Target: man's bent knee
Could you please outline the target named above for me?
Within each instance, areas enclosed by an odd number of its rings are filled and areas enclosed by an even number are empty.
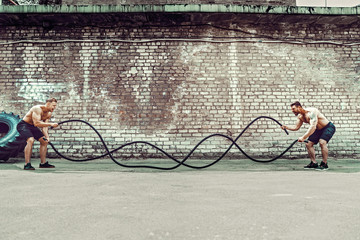
[[[35,141],[34,137],[29,137],[31,138],[28,138],[26,142],[31,145],[33,145]]]
[[[314,143],[310,141],[309,140],[306,144],[307,149],[308,148],[312,148],[314,145]]]
[[[48,145],[48,142],[41,138],[40,140],[39,138],[40,144],[41,145],[45,146]]]
[[[327,143],[327,141],[323,139],[320,139],[319,142],[320,147],[326,147]]]

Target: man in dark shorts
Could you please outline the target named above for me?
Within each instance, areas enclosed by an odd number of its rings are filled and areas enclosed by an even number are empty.
[[[303,168],[308,169],[327,170],[328,168],[327,160],[328,156],[328,149],[327,144],[335,133],[336,129],[333,123],[330,122],[318,109],[314,108],[302,108],[300,102],[296,102],[291,105],[291,109],[293,113],[297,116],[297,121],[295,126],[286,126],[284,124],[281,128],[293,131],[297,131],[301,127],[304,122],[310,124],[310,126],[306,133],[303,136],[298,138],[298,142],[303,142],[308,138],[306,145],[311,162]],[[322,155],[322,161],[319,167],[315,159],[315,150],[313,146],[318,143],[320,144]]]
[[[50,140],[48,132],[48,127],[56,127],[59,125],[56,123],[49,123],[52,113],[55,109],[57,105],[57,101],[54,97],[47,100],[45,105],[37,105],[31,108],[22,120],[17,124],[17,129],[20,134],[27,142],[24,152],[25,158],[25,163],[24,170],[35,170],[35,168],[31,166],[30,160],[31,158],[33,145],[35,140],[38,140],[40,143],[40,156],[41,162],[39,166],[41,168],[54,168],[55,166],[50,164],[46,161],[47,145]],[[38,129],[42,127],[42,130]]]

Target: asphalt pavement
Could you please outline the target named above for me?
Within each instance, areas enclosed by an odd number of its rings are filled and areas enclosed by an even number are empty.
[[[309,159],[300,159],[292,160],[282,159],[266,164],[255,163],[244,159],[226,159],[209,168],[201,170],[193,170],[182,166],[172,171],[165,171],[150,169],[120,167],[109,159],[105,159],[88,162],[70,162],[60,159],[49,159],[50,163],[55,165],[56,169],[39,169],[37,158],[32,161],[35,171],[23,171],[23,159],[13,159],[0,165],[1,192],[0,199],[0,239],[7,239],[130,239],[328,239],[360,239],[360,230],[357,224],[360,219],[360,161],[356,159],[329,159],[329,171],[304,170],[303,166],[308,163]],[[173,162],[160,159],[122,161],[128,165],[146,164],[158,166],[173,166]],[[189,160],[189,163],[199,166],[210,162],[210,160]]]

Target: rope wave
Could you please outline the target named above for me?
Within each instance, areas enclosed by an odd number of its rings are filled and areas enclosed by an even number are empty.
[[[80,122],[85,124],[89,126],[98,136],[103,146],[106,151],[106,153],[102,155],[90,158],[82,159],[75,159],[65,156],[59,152],[56,148],[53,143],[49,142],[54,151],[61,157],[67,160],[75,162],[82,162],[89,161],[102,158],[109,155],[113,162],[122,167],[131,168],[148,168],[160,170],[173,170],[177,168],[182,165],[183,166],[194,169],[202,169],[207,168],[215,164],[225,157],[226,155],[231,149],[234,146],[245,156],[249,159],[255,162],[268,163],[276,160],[280,158],[296,144],[297,140],[291,143],[282,153],[275,157],[271,159],[267,160],[262,160],[256,159],[250,156],[236,143],[246,130],[253,124],[260,119],[269,119],[281,126],[283,125],[274,118],[266,116],[259,116],[250,122],[236,138],[234,139],[228,136],[221,134],[213,134],[208,136],[204,138],[197,144],[193,148],[182,160],[179,160],[174,157],[161,148],[153,144],[146,141],[136,141],[124,144],[117,148],[110,151],[102,136],[94,126],[87,122],[83,120],[77,119],[68,120],[60,122],[59,121],[59,125],[72,122]],[[118,161],[114,158],[112,154],[118,151],[127,146],[133,145],[134,144],[144,144],[149,146],[161,152],[167,157],[175,162],[175,165],[171,167],[162,167],[147,165],[127,165]],[[211,163],[200,166],[196,166],[186,163],[186,162],[191,156],[199,146],[209,139],[214,137],[222,137],[230,141],[231,143],[227,149],[223,154]],[[285,128],[285,131],[287,135],[289,134]]]

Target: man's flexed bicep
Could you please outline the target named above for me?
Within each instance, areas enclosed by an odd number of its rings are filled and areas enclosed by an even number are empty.
[[[38,127],[42,127],[40,126],[41,124],[41,109],[36,107],[35,106],[32,110],[32,121],[34,125],[34,126]]]
[[[42,114],[41,108],[34,107],[36,108],[33,108],[32,118],[34,125],[35,126],[41,128],[45,127],[49,127],[53,125],[51,123],[47,123],[41,120],[41,112]]]

